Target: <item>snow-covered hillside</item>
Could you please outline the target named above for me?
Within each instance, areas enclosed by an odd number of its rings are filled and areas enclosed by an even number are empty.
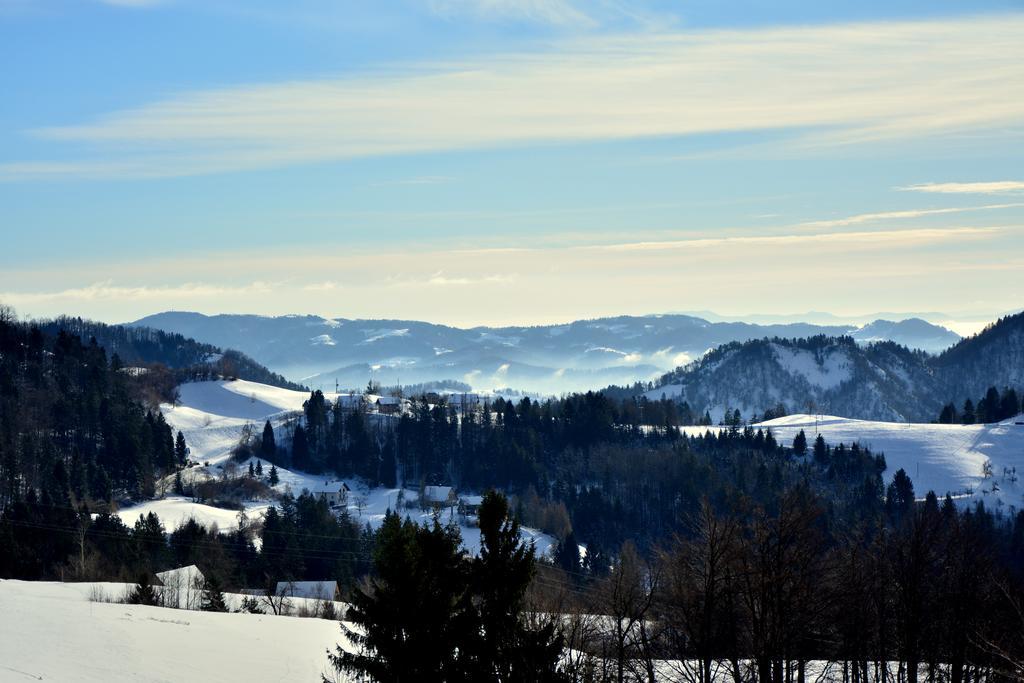
[[[70,584],[0,580],[0,681],[74,681],[80,683],[172,683],[194,681],[208,683],[246,681],[319,681],[322,674],[333,675],[326,653],[343,639],[339,622],[322,619],[190,611],[133,605],[89,602],[95,584]],[[125,588],[108,584],[104,588]]]
[[[929,489],[940,495],[973,493],[973,499],[985,501],[986,505],[1010,505],[1024,509],[1024,485],[1015,478],[1024,475],[1024,427],[1011,420],[998,424],[978,425],[915,424],[865,421],[838,417],[800,414],[771,420],[758,426],[770,427],[779,442],[788,445],[799,431],[803,430],[811,442],[819,432],[829,445],[859,443],[885,455],[887,469],[883,476],[888,482],[897,469],[903,468],[912,479],[917,496],[922,498]],[[706,428],[686,428],[687,433],[702,433]],[[985,477],[985,462],[991,462],[991,476]]]
[[[247,424],[258,431],[268,419],[277,431],[300,410],[309,394],[250,382],[238,380],[185,383],[180,388],[179,404],[160,406],[172,429],[183,431],[190,451],[189,458],[201,466],[189,469],[187,477],[217,477],[231,460],[231,451],[239,443]],[[277,492],[297,495],[304,491],[337,490],[344,480],[352,492],[349,498],[348,511],[358,523],[379,526],[389,508],[395,510],[400,498],[415,502],[419,491],[399,488],[369,488],[356,479],[343,480],[278,468],[280,483],[276,486]],[[206,525],[214,523],[224,532],[236,527],[239,512],[194,502],[188,497],[168,495],[161,498],[123,508],[117,513],[126,524],[132,525],[141,513],[156,512],[168,530],[192,517]],[[554,542],[553,538],[533,529],[523,528],[523,539],[533,543],[539,555],[549,552]],[[477,552],[480,544],[479,528],[461,524],[464,547],[471,553]],[[274,501],[252,501],[245,504],[245,513],[251,521],[262,515]],[[432,512],[404,507],[401,512],[422,523],[433,521]],[[452,508],[441,521],[460,521]],[[336,394],[327,393],[327,400],[336,400]],[[387,415],[374,417],[378,419],[388,419]],[[248,468],[244,461],[239,467]]]

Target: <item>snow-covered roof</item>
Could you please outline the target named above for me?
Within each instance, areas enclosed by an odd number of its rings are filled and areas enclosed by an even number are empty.
[[[204,576],[196,565],[190,565],[157,573],[156,575],[164,585],[168,585],[173,582],[191,583],[197,580],[200,582],[204,580]]]
[[[185,609],[200,609],[202,594],[205,578],[201,571],[194,565],[169,570],[155,574],[162,584],[161,592],[164,605],[170,607]]]
[[[460,495],[460,501],[465,504],[470,505],[474,505],[478,506],[482,504],[483,496],[479,495]]]
[[[292,581],[290,582],[278,582],[276,590],[277,594],[289,597],[304,598],[326,600],[334,600],[337,592],[337,581]]]
[[[424,490],[424,496],[427,501],[436,503],[447,502],[450,498],[453,492],[452,486],[426,486]]]

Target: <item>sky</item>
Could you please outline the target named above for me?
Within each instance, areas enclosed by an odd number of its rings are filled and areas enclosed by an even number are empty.
[[[1020,308],[1024,258],[1024,2],[717,0],[333,0],[0,0],[0,300],[27,317],[72,314],[119,323],[164,310],[419,319],[458,325],[551,323],[607,315],[709,310],[723,315],[937,311],[962,328]]]

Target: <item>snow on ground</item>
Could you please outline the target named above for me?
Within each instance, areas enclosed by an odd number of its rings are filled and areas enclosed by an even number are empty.
[[[1024,507],[1024,489],[1020,481],[1012,481],[1011,471],[1015,469],[1019,476],[1024,476],[1024,425],[1017,425],[1011,420],[998,424],[980,425],[911,424],[867,421],[831,416],[791,415],[763,423],[759,426],[770,427],[780,443],[788,445],[802,428],[811,443],[819,431],[829,445],[859,443],[885,455],[887,469],[884,475],[887,483],[898,468],[903,468],[912,479],[916,494],[921,498],[930,489],[940,495],[973,492],[975,499],[984,500],[987,505],[1012,505],[1019,509]],[[991,460],[993,477],[983,477],[983,465]],[[700,432],[706,428],[687,428]]]
[[[165,498],[147,501],[118,510],[117,515],[130,528],[141,515],[145,516],[152,512],[158,516],[168,533],[191,518],[208,527],[215,523],[221,532],[230,532],[237,528],[239,519],[237,511],[193,502],[191,498],[182,496],[169,496]],[[250,521],[259,519],[270,506],[271,502],[250,502],[245,504],[245,513]]]
[[[850,360],[846,352],[842,350],[827,352],[825,359],[819,359],[817,355],[808,350],[785,347],[778,344],[771,344],[772,348],[779,363],[786,371],[792,374],[804,377],[812,385],[825,390],[832,389],[851,379]]]
[[[269,419],[276,428],[301,409],[309,394],[241,380],[185,383],[179,387],[179,404],[160,406],[172,429],[183,431],[193,461],[210,465],[190,469],[187,476],[216,476],[239,441],[247,423],[261,433],[263,422]],[[188,497],[168,496],[162,499],[147,501],[121,510],[117,513],[128,526],[132,525],[141,513],[156,512],[169,532],[191,517],[207,525],[216,522],[222,532],[236,528],[238,512],[192,502]],[[343,481],[351,488],[348,509],[353,519],[361,525],[367,523],[376,528],[382,523],[385,511],[398,506],[400,489],[368,488],[357,480],[348,479]],[[280,482],[275,489],[282,493],[289,492],[297,496],[303,491],[338,490],[343,480],[278,468]],[[475,553],[479,550],[479,529],[463,520],[452,509],[442,513],[442,522],[454,521],[460,525],[466,550]],[[547,553],[555,542],[553,538],[533,529],[522,529],[523,540],[534,543],[539,555]],[[433,512],[402,506],[402,513],[421,523],[431,523]],[[272,503],[264,501],[248,503],[245,511],[250,520],[257,520]],[[406,489],[402,498],[407,502],[416,502],[418,492]],[[327,400],[336,400],[336,394],[324,393]],[[239,463],[239,468],[248,468],[247,463]]]
[[[89,602],[88,596],[96,584],[71,584],[11,581],[0,582],[0,681],[76,681],[82,683],[153,683],[251,681],[318,681],[322,674],[333,675],[326,654],[342,640],[339,622],[322,619],[188,611],[154,607]],[[126,586],[120,584],[105,584],[120,595]]]

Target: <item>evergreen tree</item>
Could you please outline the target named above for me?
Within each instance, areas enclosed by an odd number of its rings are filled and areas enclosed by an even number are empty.
[[[829,458],[829,449],[822,435],[819,433],[815,441],[813,449],[813,454],[815,462],[822,466],[827,465]]]
[[[481,635],[471,598],[469,566],[459,548],[461,542],[457,527],[442,527],[436,522],[430,527],[421,527],[408,520],[402,522],[396,513],[388,513],[378,533],[374,557],[375,572],[368,591],[356,588],[346,618],[359,627],[359,631],[342,626],[347,638],[357,646],[357,652],[349,652],[339,646],[329,657],[338,671],[377,681],[450,681],[473,680],[472,645]]]
[[[184,486],[180,470],[175,475],[173,490],[176,495],[184,495]]]
[[[257,460],[255,468],[255,475],[259,478],[263,478],[263,468],[261,460]]]
[[[579,544],[573,531],[569,531],[566,537],[557,549],[556,556],[556,563],[563,569],[568,572],[576,573],[580,571],[580,561]]]
[[[176,438],[174,450],[176,463],[180,467],[184,467],[186,464],[188,451],[183,433],[179,431]]]
[[[792,449],[795,455],[802,456],[806,454],[807,450],[807,439],[804,430],[801,429],[794,438]]]
[[[967,425],[975,423],[975,412],[974,405],[971,399],[966,399],[963,408],[961,416],[961,423]]]
[[[150,581],[148,572],[143,572],[139,577],[137,584],[128,596],[127,601],[131,604],[154,606],[159,605],[159,596]]]
[[[915,499],[912,481],[903,468],[899,468],[895,474],[892,481],[887,489],[885,507],[888,515],[897,524],[904,519],[908,518],[913,512]]]
[[[260,447],[260,453],[263,459],[272,461],[276,458],[277,447],[273,428],[269,420],[267,420],[263,430]]]
[[[248,466],[248,476],[250,479],[255,478],[256,475],[254,463],[250,459]]]
[[[557,665],[562,648],[561,638],[555,637],[553,623],[535,631],[527,628],[523,620],[523,604],[526,591],[535,571],[533,547],[527,547],[520,538],[518,521],[511,517],[505,496],[491,490],[484,496],[478,515],[481,538],[480,556],[473,561],[473,573],[482,637],[474,653],[475,680],[548,681],[558,679]]]
[[[228,610],[220,582],[215,573],[205,578],[203,585],[201,607],[202,611],[219,612],[227,612]]]
[[[279,483],[279,476],[276,467],[272,464],[269,472],[268,479],[268,484],[273,487]]]
[[[294,432],[292,446],[292,465],[297,469],[303,471],[309,471],[311,466],[309,445],[307,439],[306,431],[301,425],[297,425]]]

